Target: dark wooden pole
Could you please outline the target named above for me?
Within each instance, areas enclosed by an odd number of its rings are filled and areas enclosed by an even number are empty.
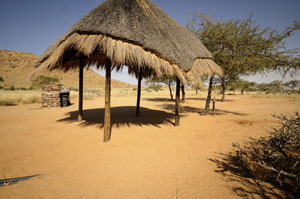
[[[180,122],[180,114],[179,116],[180,112],[180,81],[176,76],[176,93],[175,108],[175,126],[179,126]]]
[[[137,95],[137,99],[136,112],[136,116],[139,116],[140,114],[140,103],[141,93],[141,89],[142,73],[142,69],[140,68],[138,79],[138,84]]]
[[[171,101],[173,101],[173,97],[171,85],[171,80],[169,80],[168,85],[171,99]]]
[[[183,104],[185,101],[185,86],[183,85],[181,85],[182,99]]]
[[[84,57],[81,53],[80,55],[79,72],[79,104],[78,117],[78,121],[82,121],[82,117],[83,101],[83,75],[84,61]]]
[[[104,142],[108,142],[110,140],[111,136],[111,115],[110,104],[111,86],[111,60],[108,58],[106,58],[106,66],[105,64],[106,71],[106,75],[105,92],[105,107],[104,124]]]
[[[214,115],[215,112],[215,96],[213,99],[213,106],[212,111]]]
[[[226,89],[225,84],[225,78],[223,77],[221,78],[222,92],[222,97],[221,102],[224,102],[225,100],[225,93]]]
[[[208,94],[206,100],[205,110],[209,110],[211,99],[211,95],[213,83],[213,80],[214,76],[211,76],[209,81]]]

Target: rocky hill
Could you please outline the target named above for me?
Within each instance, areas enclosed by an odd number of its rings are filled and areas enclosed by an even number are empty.
[[[34,64],[38,57],[31,53],[10,51],[6,50],[0,50],[0,86],[8,88],[12,86],[16,88],[29,88],[31,85],[31,78],[34,71],[35,71]],[[42,75],[53,77],[57,77],[59,79],[59,83],[69,87],[78,88],[78,70],[74,70],[66,72],[56,70],[50,71],[46,68],[35,73],[34,77]],[[91,69],[87,69],[89,70],[84,70],[84,88],[104,88],[105,78],[96,72]],[[112,88],[135,88],[136,86],[115,80],[112,80]]]

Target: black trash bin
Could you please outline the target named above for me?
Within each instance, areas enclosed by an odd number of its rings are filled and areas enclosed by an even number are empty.
[[[67,90],[62,90],[61,89],[60,94],[61,107],[66,107],[70,105],[69,96],[70,92]]]

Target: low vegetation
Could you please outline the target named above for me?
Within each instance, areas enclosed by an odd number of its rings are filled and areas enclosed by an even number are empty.
[[[8,106],[13,105],[22,104],[41,103],[41,90],[37,90],[21,88],[16,88],[12,86],[12,87],[4,89],[0,89],[0,106]],[[254,98],[284,98],[297,101],[300,101],[300,95],[298,94],[298,90],[292,91],[291,90],[287,91],[285,90],[281,93],[276,90],[265,90],[261,89],[247,88],[245,90],[247,95],[249,95]],[[170,96],[169,88],[163,86],[158,84],[154,84],[142,89],[142,96],[157,95],[163,95]],[[96,98],[104,96],[104,89],[92,88],[85,89],[83,94],[84,100],[93,100]],[[112,96],[118,97],[119,96],[134,96],[137,94],[137,90],[134,88],[129,88],[127,89],[112,89]],[[202,83],[196,93],[194,85],[186,88],[186,92],[187,96],[192,96],[197,95],[198,97],[205,98],[207,94],[203,87]],[[78,88],[70,88],[70,96],[71,100],[78,100]],[[216,98],[220,98],[220,90],[222,89],[215,85],[213,88],[213,94]],[[236,93],[231,89],[230,90],[232,94]],[[173,93],[175,88],[171,87]],[[235,91],[240,91],[238,87]]]
[[[52,77],[43,75],[39,75],[41,76],[38,76],[31,81],[31,87],[35,89],[39,89],[40,88],[44,85],[58,84],[59,83],[59,79],[56,77]]]
[[[296,101],[300,101],[300,96],[299,94],[287,93],[279,94],[281,93],[272,93],[256,92],[251,92],[250,95],[252,98],[284,98]]]
[[[40,103],[41,101],[41,92],[39,91],[33,91],[15,90],[0,90],[0,105],[5,106],[10,106],[20,104],[25,104]]]
[[[280,127],[274,128],[269,132],[267,136],[256,139],[252,138],[243,145],[233,144],[234,150],[228,154],[220,161],[215,161],[220,167],[224,168],[228,171],[230,171],[235,175],[251,178],[270,184],[278,188],[285,196],[285,198],[297,198],[300,194],[300,115],[297,111],[293,116],[289,117],[285,116],[274,116],[280,120]]]

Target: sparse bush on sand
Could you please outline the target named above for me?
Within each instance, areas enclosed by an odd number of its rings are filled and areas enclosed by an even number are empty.
[[[158,84],[153,84],[149,86],[149,89],[151,89],[155,91],[156,92],[160,91],[161,89],[162,91],[162,86]]]
[[[11,86],[7,89],[12,91],[16,90],[14,86]]]
[[[256,139],[252,138],[242,146],[238,144],[234,144],[234,152],[228,155],[228,159],[233,160],[243,166],[243,170],[247,170],[252,177],[269,183],[273,185],[283,192],[286,198],[297,198],[300,194],[300,115],[297,111],[294,116],[290,117],[282,116],[274,116],[280,120],[281,126],[270,131],[268,136]]]

